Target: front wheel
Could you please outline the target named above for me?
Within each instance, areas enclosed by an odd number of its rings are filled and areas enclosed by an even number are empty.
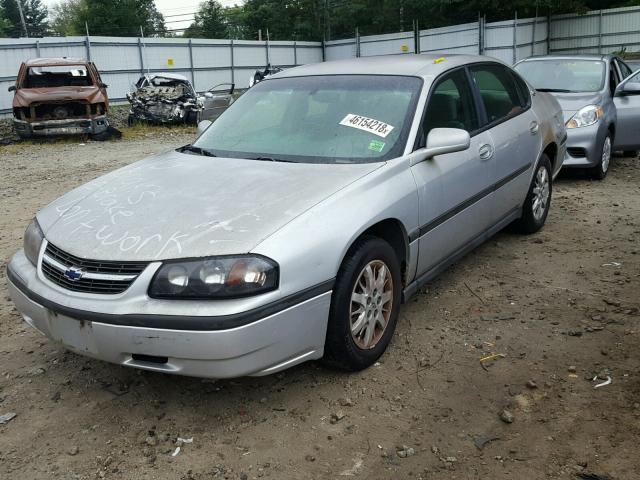
[[[605,178],[608,172],[610,164],[612,152],[612,142],[611,135],[607,133],[607,135],[603,141],[602,146],[600,151],[601,153],[599,161],[597,165],[591,169],[591,174],[592,178],[599,180],[601,180]]]
[[[401,297],[401,280],[400,263],[392,247],[380,238],[367,236],[358,241],[351,249],[340,268],[333,293],[325,346],[324,363],[348,371],[359,371],[372,365],[385,351],[393,335],[398,317]]]
[[[521,233],[530,234],[537,232],[543,227],[547,217],[550,206],[552,192],[551,169],[551,162],[547,156],[543,155],[537,165],[533,179],[523,206],[522,217],[515,222],[515,226]]]

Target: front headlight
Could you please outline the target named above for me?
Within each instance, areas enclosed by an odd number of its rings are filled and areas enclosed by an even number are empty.
[[[149,296],[153,298],[198,299],[225,299],[252,296],[273,290],[278,287],[279,274],[278,265],[273,261],[265,257],[254,255],[214,257],[202,259],[165,262],[159,269],[152,280],[149,290]]]
[[[574,114],[570,120],[566,123],[566,127],[570,129],[588,126],[595,124],[600,118],[604,116],[604,109],[600,106],[593,105],[589,105],[584,107]]]
[[[24,235],[23,246],[25,255],[30,262],[35,266],[37,266],[38,259],[41,246],[44,239],[44,235],[40,227],[36,218],[34,218],[27,228]]]

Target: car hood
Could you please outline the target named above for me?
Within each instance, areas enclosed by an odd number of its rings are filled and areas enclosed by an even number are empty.
[[[380,167],[380,163],[356,164],[304,164],[207,157],[170,152],[128,166],[106,175],[70,192],[43,209],[37,217],[48,241],[71,254],[82,258],[102,260],[143,261],[247,253],[267,237],[310,208],[351,183]]]
[[[90,103],[105,102],[106,99],[101,90],[96,86],[69,86],[67,87],[53,87],[35,88],[27,89],[23,88],[16,90],[13,101],[13,107],[22,107],[31,105],[33,103],[39,103],[75,101],[86,101]]]
[[[550,92],[559,102],[563,111],[565,122],[569,120],[578,110],[588,105],[601,104],[602,100],[602,94],[598,93],[556,93]]]

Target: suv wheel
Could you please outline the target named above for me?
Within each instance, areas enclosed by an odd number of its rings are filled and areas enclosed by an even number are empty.
[[[526,198],[523,206],[522,217],[515,222],[515,226],[521,233],[530,234],[537,232],[543,227],[547,217],[550,206],[552,193],[551,164],[549,159],[544,153],[536,167],[534,175]]]

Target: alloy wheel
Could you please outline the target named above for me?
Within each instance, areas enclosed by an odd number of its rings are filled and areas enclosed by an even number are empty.
[[[550,181],[548,171],[544,166],[540,166],[537,171],[533,191],[532,213],[536,221],[540,221],[543,217],[546,211],[550,195]]]
[[[607,136],[604,141],[603,146],[601,161],[601,168],[603,173],[607,173],[610,163],[612,146],[611,143],[611,138]]]
[[[388,325],[393,306],[394,288],[392,275],[387,265],[382,260],[373,260],[366,265],[359,274],[354,286],[351,297],[351,304],[349,313],[351,334],[352,338],[358,347],[364,350],[374,348],[382,337]]]

